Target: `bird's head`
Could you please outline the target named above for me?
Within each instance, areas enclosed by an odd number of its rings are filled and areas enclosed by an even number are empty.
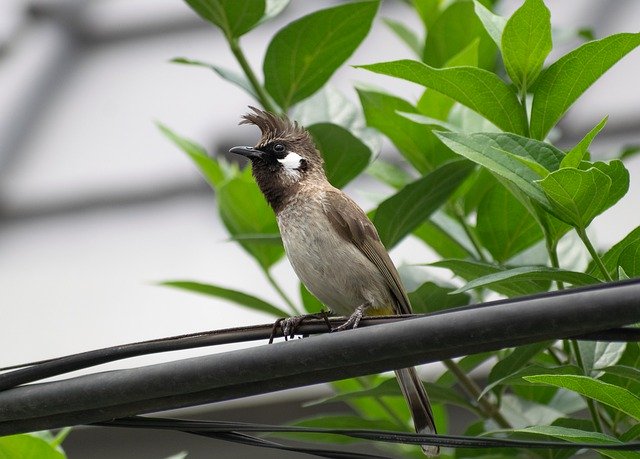
[[[324,162],[308,131],[296,122],[290,120],[285,116],[280,116],[252,107],[248,107],[253,111],[244,115],[240,124],[254,124],[261,130],[261,138],[255,147],[239,146],[231,148],[230,152],[247,157],[251,161],[253,176],[270,203],[275,210],[286,194],[292,192],[300,185],[311,180],[325,181]]]

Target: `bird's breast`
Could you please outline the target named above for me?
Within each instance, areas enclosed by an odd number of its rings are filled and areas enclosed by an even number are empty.
[[[295,272],[305,286],[324,304],[338,314],[348,315],[358,306],[369,301],[374,308],[388,308],[392,301],[391,296],[383,276],[376,267],[355,245],[341,237],[333,227],[324,212],[322,205],[322,194],[315,192],[315,196],[297,197],[278,214],[278,223],[287,256]]]

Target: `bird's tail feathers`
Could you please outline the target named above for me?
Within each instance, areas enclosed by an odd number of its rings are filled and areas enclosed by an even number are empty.
[[[419,433],[436,433],[435,425],[432,411],[428,396],[420,379],[418,376],[415,368],[411,367],[394,371],[403,394],[409,406],[412,416],[416,432]],[[433,457],[439,455],[439,447],[432,445],[421,445],[422,449],[427,456]]]

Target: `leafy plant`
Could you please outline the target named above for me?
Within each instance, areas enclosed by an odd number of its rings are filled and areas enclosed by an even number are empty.
[[[615,204],[628,192],[629,174],[620,158],[601,162],[590,158],[589,145],[606,124],[606,117],[568,151],[555,147],[547,137],[572,104],[605,72],[640,44],[640,33],[622,33],[583,43],[567,54],[547,64],[553,45],[550,13],[542,0],[525,0],[509,19],[494,14],[492,1],[462,1],[415,0],[409,3],[425,28],[419,34],[400,22],[382,19],[416,58],[364,64],[357,68],[422,85],[424,92],[418,101],[408,101],[383,90],[358,87],[359,108],[327,84],[333,74],[363,42],[378,12],[378,0],[351,2],[314,12],[290,23],[274,34],[265,54],[262,79],[255,74],[240,45],[240,38],[285,9],[288,0],[186,0],[196,13],[221,30],[243,73],[180,57],[173,62],[207,67],[254,97],[259,105],[276,113],[288,113],[308,127],[326,161],[328,178],[340,188],[364,172],[396,190],[369,213],[388,249],[412,234],[443,258],[429,267],[449,270],[462,285],[458,288],[433,279],[415,289],[410,296],[417,312],[429,312],[470,303],[488,294],[508,297],[640,276],[640,227],[603,253],[596,251],[587,231],[593,220]],[[640,348],[638,344],[566,342],[541,343],[444,362],[448,371],[429,387],[440,432],[447,432],[446,405],[462,406],[476,417],[466,433],[477,435],[498,428],[512,436],[534,436],[606,443],[626,441],[639,437]],[[277,306],[253,294],[189,281],[168,281],[165,285],[215,297],[277,316],[317,311],[322,306],[302,285],[296,301],[272,277],[271,270],[284,256],[275,219],[248,173],[210,156],[202,148],[161,125],[161,131],[191,158],[216,193],[220,216],[232,238],[256,261],[282,301]],[[333,383],[335,396],[317,403],[347,402],[357,414],[299,421],[299,425],[408,428],[409,416],[396,384],[386,377],[375,375]],[[557,250],[561,241],[569,242],[578,251],[581,243],[593,261],[584,271],[561,258]],[[405,169],[374,159],[381,134],[387,137],[406,161]],[[467,374],[481,364],[497,358],[483,390]],[[458,450],[454,456],[505,454],[501,452]],[[572,416],[588,409],[589,421]],[[416,448],[402,448],[405,455],[416,455]],[[545,457],[550,453],[531,451],[529,455]]]

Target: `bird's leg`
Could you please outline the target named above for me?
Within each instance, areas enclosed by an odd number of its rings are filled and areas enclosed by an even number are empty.
[[[365,312],[372,304],[368,301],[358,306],[345,323],[331,330],[334,332],[337,331],[341,331],[350,328],[354,329],[358,327],[359,323],[363,316]]]
[[[296,331],[303,321],[311,319],[323,319],[329,331],[333,331],[328,318],[333,312],[324,310],[318,313],[294,316],[286,318],[281,318],[276,320],[273,326],[269,341],[269,345],[273,343],[278,327],[282,328],[283,335],[286,341],[287,340],[294,337]]]

